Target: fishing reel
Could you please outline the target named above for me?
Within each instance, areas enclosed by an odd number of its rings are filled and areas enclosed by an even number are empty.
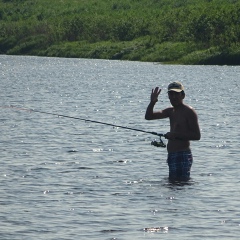
[[[162,140],[160,135],[159,138],[160,138],[158,142],[155,138],[155,140],[151,142],[151,145],[158,147],[162,147],[165,148],[166,146],[166,145]]]

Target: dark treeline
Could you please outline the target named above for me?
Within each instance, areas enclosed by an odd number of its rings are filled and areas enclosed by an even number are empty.
[[[4,54],[70,57],[116,59],[191,64],[223,64],[240,65],[240,1],[236,0],[74,0],[0,0],[0,53]]]

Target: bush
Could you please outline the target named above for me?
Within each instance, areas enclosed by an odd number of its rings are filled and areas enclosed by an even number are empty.
[[[8,1],[0,1],[0,53],[15,54],[54,55],[61,56],[105,58],[139,60],[144,61],[181,62],[181,58],[185,63],[193,63],[200,62],[200,58],[206,63],[212,63],[216,61],[238,62],[238,55],[226,50],[231,48],[234,44],[238,47],[240,40],[240,2],[233,0],[186,0],[182,1],[168,0],[124,0],[120,1],[112,0],[65,1],[51,0],[20,0]],[[234,48],[235,52],[239,50]]]

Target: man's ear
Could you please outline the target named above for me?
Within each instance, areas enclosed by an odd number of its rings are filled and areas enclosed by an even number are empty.
[[[182,91],[182,99],[186,98],[185,97],[185,93],[186,92]]]

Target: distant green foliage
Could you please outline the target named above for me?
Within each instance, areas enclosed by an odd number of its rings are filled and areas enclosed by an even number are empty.
[[[140,61],[153,61],[192,64],[240,64],[239,52],[240,40],[240,1],[235,0],[107,0],[5,0],[0,0],[0,54],[18,54],[41,55],[65,57],[82,57],[139,60]]]

